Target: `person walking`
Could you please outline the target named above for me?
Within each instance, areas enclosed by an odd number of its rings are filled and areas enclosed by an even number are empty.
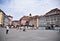
[[[6,34],[8,34],[9,28],[8,24],[6,27]]]
[[[25,25],[24,24],[23,31],[26,31]]]

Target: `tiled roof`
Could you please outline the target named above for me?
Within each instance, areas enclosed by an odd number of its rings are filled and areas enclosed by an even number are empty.
[[[36,15],[37,16],[33,16],[33,18],[40,18],[40,16]]]
[[[0,12],[2,12],[5,16],[6,14],[1,10],[0,8]]]
[[[31,16],[33,17],[27,16],[23,16],[20,20],[20,21],[23,20],[32,20],[34,18],[39,18],[41,17],[37,15],[35,16]]]
[[[14,18],[12,16],[8,15],[6,16],[9,17]]]
[[[56,15],[60,14],[60,9],[56,8],[54,9],[53,9],[45,14],[44,16],[47,16]]]
[[[31,17],[27,16],[23,16],[22,19],[27,20],[31,20]]]
[[[54,9],[53,9],[46,13],[46,15],[54,12],[60,12],[60,9],[56,8]]]
[[[45,15],[43,16],[49,16],[56,15],[60,15],[60,13],[55,14]]]

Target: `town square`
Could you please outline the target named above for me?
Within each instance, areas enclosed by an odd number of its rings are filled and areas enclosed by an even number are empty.
[[[7,1],[3,0],[0,0],[0,41],[60,41],[60,5],[59,7],[60,0],[5,0]]]

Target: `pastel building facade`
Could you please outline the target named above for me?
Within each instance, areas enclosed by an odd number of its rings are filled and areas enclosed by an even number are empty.
[[[10,20],[6,14],[0,9],[0,26],[2,27],[10,24]]]
[[[54,25],[55,26],[60,26],[60,9],[56,8],[54,9],[53,9],[46,13],[45,15],[41,16],[40,17],[39,23],[40,25],[38,26],[45,26],[43,27],[48,26]]]

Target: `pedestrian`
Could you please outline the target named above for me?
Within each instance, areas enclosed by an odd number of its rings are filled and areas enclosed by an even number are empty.
[[[22,30],[21,26],[19,26],[19,29]]]
[[[6,34],[8,34],[9,28],[8,24],[6,27]]]
[[[26,31],[26,29],[24,25],[23,31]]]
[[[17,31],[19,29],[19,25],[16,25]]]

